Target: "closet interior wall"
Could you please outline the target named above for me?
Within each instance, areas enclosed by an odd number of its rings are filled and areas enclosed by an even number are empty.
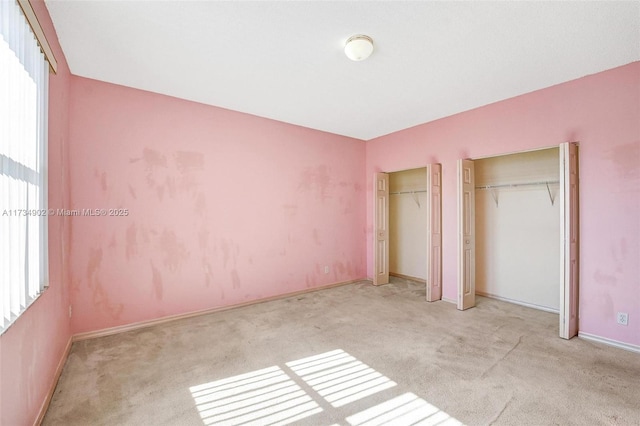
[[[417,279],[422,281],[426,280],[427,232],[427,216],[426,203],[427,199],[426,184],[427,175],[426,168],[415,169],[389,173],[389,271],[391,275],[407,277]]]
[[[495,297],[550,311],[559,312],[560,261],[560,207],[557,198],[559,187],[559,151],[557,147],[543,150],[486,158],[475,161],[476,253],[476,293]]]

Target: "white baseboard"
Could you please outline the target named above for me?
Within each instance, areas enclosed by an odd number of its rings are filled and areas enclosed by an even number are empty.
[[[559,310],[539,305],[529,303],[507,298],[487,293],[476,291],[476,295],[503,301],[523,306],[556,314],[559,314]]]
[[[583,332],[578,332],[578,337],[587,340],[615,347],[629,351],[633,352],[640,353],[640,346],[622,342]]]
[[[413,281],[424,284],[426,284],[426,280],[421,278],[411,276],[393,272],[389,272],[389,275],[395,277]]]
[[[351,284],[358,282],[365,281],[365,279],[357,279],[343,282],[339,282],[278,295],[249,301],[236,304],[180,314],[149,320],[88,332],[78,333],[71,338],[74,342],[117,334],[179,320],[228,310],[232,309],[286,298],[340,286]]]
[[[34,423],[34,426],[38,426],[41,424],[48,409],[51,401],[60,376],[68,358],[72,344],[72,337],[70,337],[64,350],[62,356],[59,361],[53,378],[50,384],[49,389],[41,406],[37,417]]]

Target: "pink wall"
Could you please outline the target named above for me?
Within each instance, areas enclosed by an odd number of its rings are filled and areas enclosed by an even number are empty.
[[[472,158],[558,145],[565,141],[580,141],[580,197],[581,220],[580,309],[580,331],[640,346],[640,61],[628,65],[435,121],[367,142],[367,191],[367,269],[370,277],[372,273],[372,178],[375,171],[389,172],[424,166],[430,162],[440,162],[443,166],[443,297],[456,300],[456,159]],[[619,311],[629,312],[630,324],[626,327],[615,324],[615,313]]]
[[[56,370],[71,336],[68,312],[69,297],[67,284],[68,266],[68,221],[60,217],[49,217],[49,254],[50,286],[0,338],[0,425],[28,425],[34,422],[53,383]],[[55,209],[68,205],[67,181],[65,177],[68,164],[67,158],[68,122],[68,93],[70,74],[44,3],[39,0],[31,0],[33,7],[53,49],[58,63],[58,75],[50,74],[49,105],[49,206]]]
[[[374,171],[396,171],[441,161],[444,175],[444,297],[454,299],[456,272],[455,160],[556,145],[565,140],[580,140],[581,152],[581,331],[640,346],[640,193],[640,63],[636,63],[405,130],[367,143],[230,111],[86,79],[71,77],[43,1],[31,1],[59,61],[59,73],[50,79],[49,160],[49,202],[51,208],[94,209],[128,209],[128,217],[50,217],[50,288],[0,338],[0,425],[29,424],[35,420],[49,389],[71,333],[91,331],[170,315],[217,307],[362,277],[372,270],[371,178]],[[630,313],[629,327],[616,326],[613,315],[617,310]],[[74,304],[74,319],[68,321],[68,303]]]
[[[78,77],[71,77],[71,197],[73,209],[128,208],[128,217],[76,217],[72,218],[71,267],[74,333],[92,331],[167,316],[229,305],[338,282],[365,278],[364,142],[213,107]]]

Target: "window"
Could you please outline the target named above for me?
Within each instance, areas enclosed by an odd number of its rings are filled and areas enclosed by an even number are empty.
[[[20,6],[15,0],[4,1],[0,2],[0,231],[0,332],[4,331],[37,297],[48,283],[47,202],[47,117],[49,64]]]

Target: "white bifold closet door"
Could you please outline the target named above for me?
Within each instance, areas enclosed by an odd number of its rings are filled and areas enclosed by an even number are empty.
[[[376,173],[374,177],[374,213],[373,217],[374,225],[374,262],[373,285],[387,284],[389,281],[389,185],[389,175],[386,173]]]
[[[570,339],[578,334],[578,295],[579,273],[579,206],[578,201],[579,191],[578,145],[574,143],[561,143],[559,152],[560,174],[559,199],[560,203],[560,301],[559,313],[560,337]]]
[[[441,164],[429,164],[426,166],[427,184],[427,201],[426,205],[427,215],[427,259],[426,263],[427,267],[426,280],[426,300],[430,302],[442,299],[442,225],[441,221],[442,201],[442,169]]]
[[[475,181],[474,164],[473,160],[461,159],[457,162],[458,185],[458,287],[457,309],[461,310],[465,310],[475,306]]]

